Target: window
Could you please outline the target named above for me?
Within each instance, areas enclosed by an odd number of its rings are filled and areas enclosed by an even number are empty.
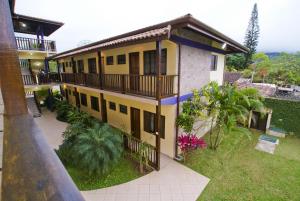
[[[120,55],[117,56],[117,60],[118,64],[126,64],[126,55],[124,54]]]
[[[73,96],[76,96],[76,92],[74,90],[73,92]]]
[[[216,71],[217,69],[217,63],[218,59],[217,55],[211,55],[211,71]]]
[[[113,56],[107,56],[106,59],[106,64],[109,65],[113,65],[114,61],[113,63]]]
[[[69,63],[67,62],[66,62],[65,63],[67,68]]]
[[[156,129],[155,123],[156,115],[156,114],[146,111],[144,111],[144,131],[146,131],[146,132],[154,134]],[[160,137],[164,139],[165,137],[165,117],[163,116],[161,116],[161,130]]]
[[[120,112],[124,114],[127,114],[127,106],[120,104],[119,107]]]
[[[69,63],[69,67],[72,67],[72,62],[70,61]]]
[[[69,95],[71,95],[71,90],[69,88]]]
[[[80,99],[81,105],[87,106],[87,98],[86,94],[80,93]]]
[[[96,58],[91,58],[89,59],[88,60],[88,65],[89,73],[93,73],[96,74],[97,73],[96,66]]]
[[[65,72],[65,63],[63,61],[62,65],[63,69],[63,72]]]
[[[78,69],[78,73],[83,73],[84,71],[84,64],[83,60],[78,60],[77,63]]]
[[[97,97],[91,96],[90,98],[91,104],[91,108],[96,111],[99,111],[99,102]]]
[[[116,110],[116,104],[113,102],[109,102],[109,108],[112,110]]]
[[[156,74],[156,50],[151,50],[149,51],[144,51],[144,74],[147,75],[152,75]],[[161,74],[165,75],[166,74],[167,58],[167,49],[163,49],[161,55],[162,53],[161,64]]]

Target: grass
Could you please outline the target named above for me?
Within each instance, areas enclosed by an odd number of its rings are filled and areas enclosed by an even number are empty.
[[[273,110],[271,122],[271,125],[279,128],[283,129],[288,132],[291,132],[300,137],[300,126],[299,122],[300,116],[300,102],[294,101],[285,100],[273,99],[267,99],[266,97],[265,101],[265,105]]]
[[[127,182],[142,176],[143,175],[139,173],[137,166],[138,165],[131,160],[124,157],[122,158],[121,158],[119,163],[107,174],[102,176],[98,176],[92,175],[90,176],[85,172],[77,168],[68,166],[66,167],[68,172],[79,189],[80,190],[90,190],[108,187],[119,184]]]
[[[209,149],[201,150],[197,150],[189,154],[185,164],[194,170],[212,179],[198,200],[203,201],[269,201],[274,200],[279,201],[283,200],[296,201],[300,200],[300,139],[296,137],[289,137],[285,139],[280,139],[280,143],[273,155],[258,151],[254,149],[260,133],[254,132],[252,138],[236,134],[226,137],[216,152]]]

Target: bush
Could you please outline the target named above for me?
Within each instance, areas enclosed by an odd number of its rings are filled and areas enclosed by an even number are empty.
[[[300,102],[286,100],[274,99],[270,99],[266,98],[265,101],[265,105],[273,110],[271,122],[271,125],[286,130],[284,131],[295,133],[299,138],[300,136],[300,126],[299,122],[300,116]]]
[[[67,102],[65,101],[59,101],[58,103],[57,101],[55,107],[57,111],[57,120],[65,122],[68,122],[68,116],[69,112],[71,112],[75,110],[76,109]]]
[[[72,153],[71,159],[74,159],[74,163],[79,167],[85,170],[90,174],[96,174],[98,175],[103,174],[109,171],[113,165],[117,163],[121,156],[123,150],[122,143],[122,136],[113,129],[108,126],[108,124],[101,125],[96,123],[95,127],[87,129],[87,131],[77,136],[73,144],[71,149]]]

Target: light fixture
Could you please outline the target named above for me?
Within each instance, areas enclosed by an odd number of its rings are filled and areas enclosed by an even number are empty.
[[[28,26],[24,23],[22,22],[21,21],[21,26],[25,28],[26,27]]]
[[[223,43],[222,48],[223,49],[225,49],[227,47],[227,43]]]

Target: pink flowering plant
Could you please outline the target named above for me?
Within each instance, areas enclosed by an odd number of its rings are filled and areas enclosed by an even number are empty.
[[[194,150],[199,148],[203,149],[207,147],[207,145],[204,139],[194,134],[190,134],[184,133],[178,137],[178,143],[179,147],[183,154],[184,160],[185,158],[185,156],[188,151]]]

